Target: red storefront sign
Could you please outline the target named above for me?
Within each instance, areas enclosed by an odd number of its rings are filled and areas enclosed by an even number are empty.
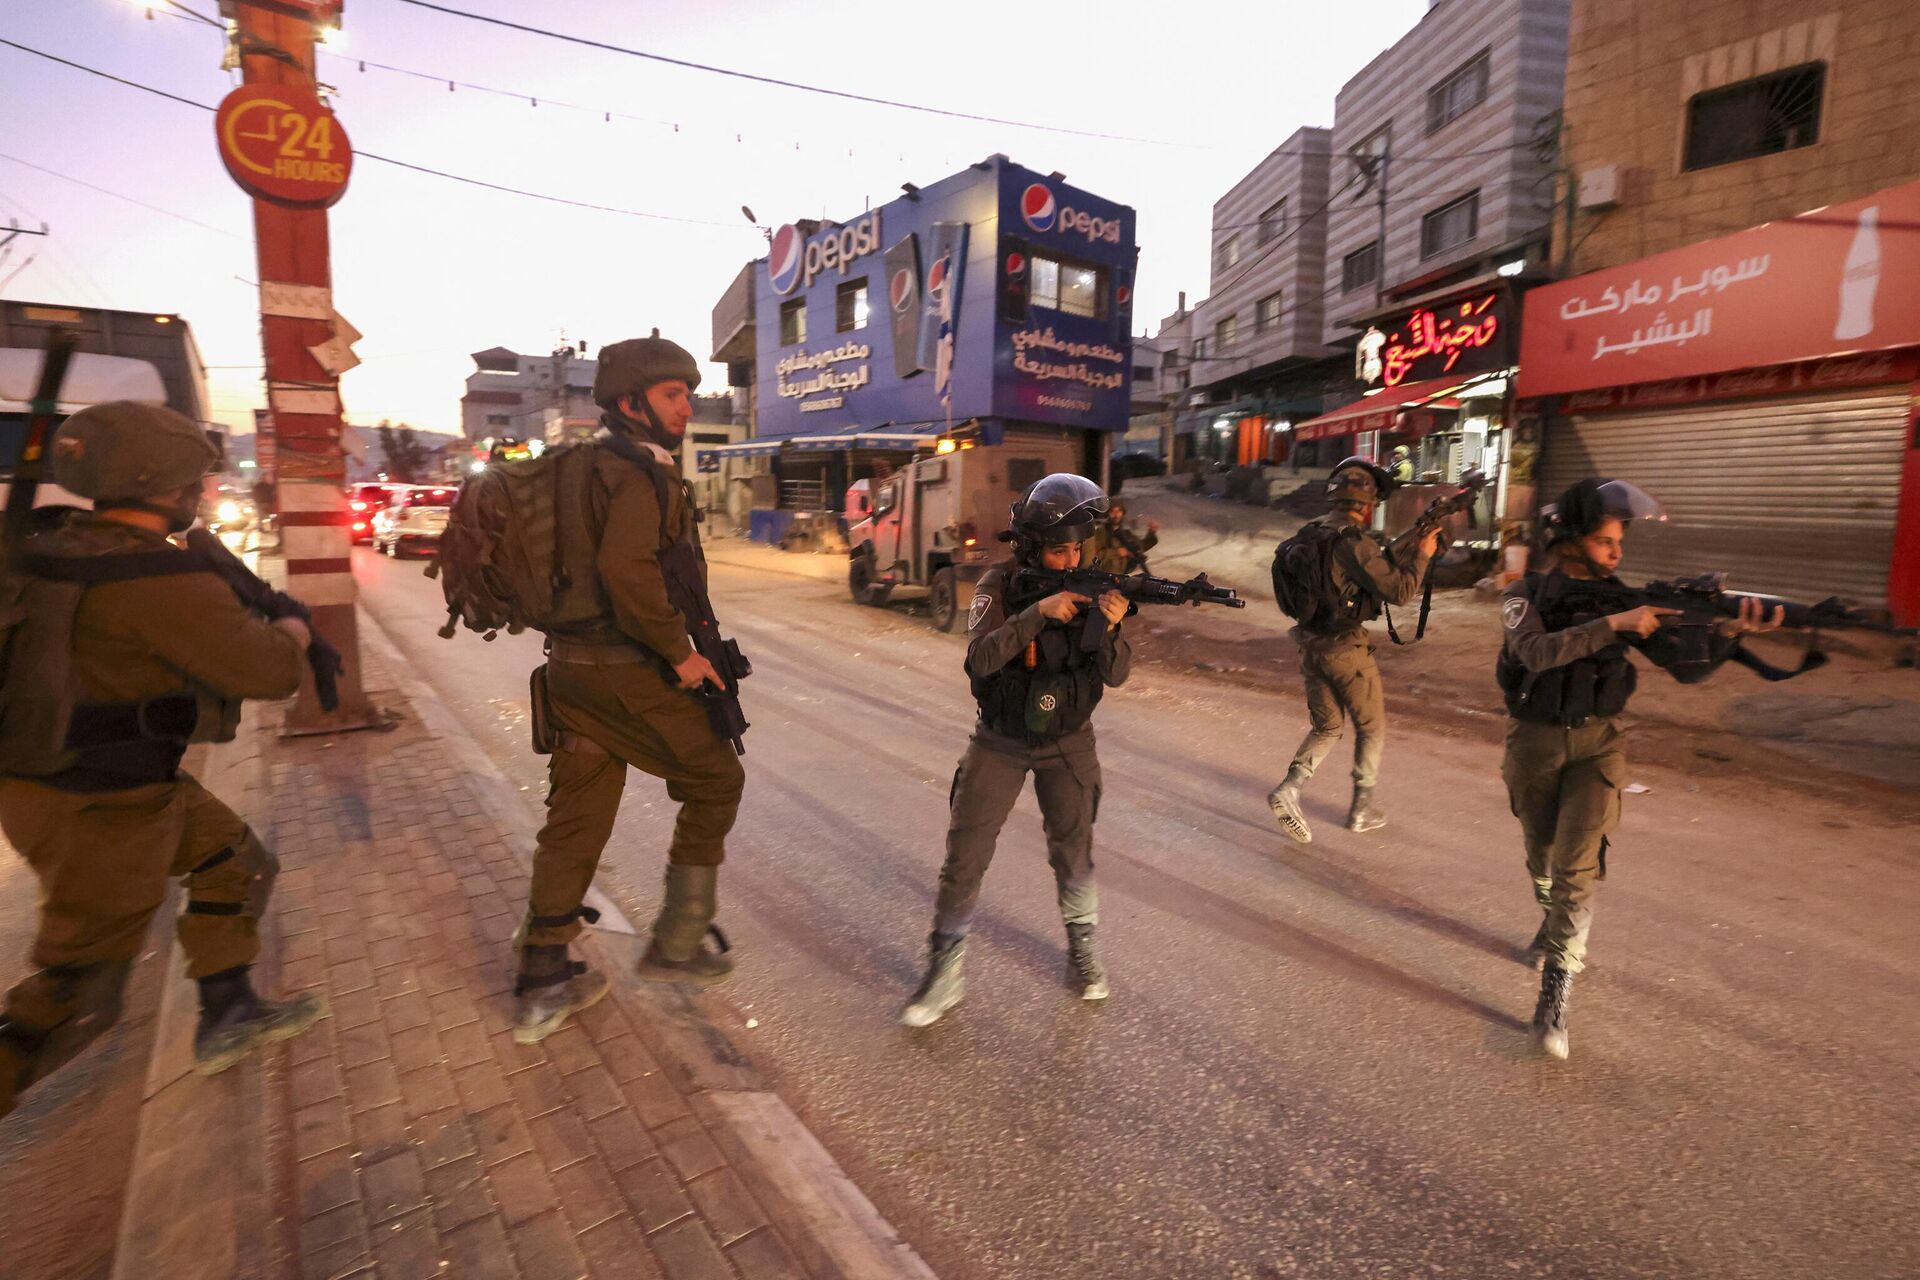
[[[1534,290],[1527,298],[1517,393],[1534,397],[1657,382],[1920,345],[1920,181]]]
[[[1449,374],[1465,375],[1509,367],[1511,363],[1508,330],[1509,306],[1504,289],[1433,307],[1414,310],[1403,322],[1385,331],[1372,329],[1360,340],[1356,354],[1356,374],[1362,381],[1396,388],[1406,382],[1433,380]]]
[[[352,148],[342,127],[312,93],[294,84],[247,83],[231,91],[217,109],[215,126],[220,155],[228,172],[244,190],[260,199],[291,208],[324,209],[337,202],[345,192],[352,165]]]
[[[1583,413],[1807,394],[1823,390],[1873,386],[1920,380],[1920,353],[1902,352],[1853,356],[1618,387],[1612,387],[1569,393],[1561,403],[1565,413]]]
[[[1398,417],[1412,405],[1424,408],[1457,409],[1460,402],[1448,394],[1466,385],[1467,379],[1453,378],[1403,384],[1297,425],[1295,439],[1302,441],[1311,441],[1360,432],[1383,431],[1393,428]]]

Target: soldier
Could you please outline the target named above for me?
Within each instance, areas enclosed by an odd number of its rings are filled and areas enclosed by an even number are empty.
[[[297,618],[267,622],[244,609],[227,583],[167,540],[192,525],[216,450],[199,426],[167,408],[114,401],[84,409],[63,422],[52,442],[54,480],[95,505],[29,540],[9,597],[23,613],[10,638],[0,828],[41,884],[39,924],[29,957],[34,970],[9,991],[0,1020],[0,1115],[11,1109],[18,1093],[64,1064],[117,1020],[127,979],[170,877],[183,880],[188,898],[176,932],[200,997],[194,1068],[204,1075],[223,1071],[263,1044],[297,1035],[325,1014],[325,1004],[313,993],[279,1004],[256,995],[248,975],[277,862],[244,821],[179,767],[189,741],[231,741],[243,698],[284,698],[298,691],[309,631]],[[71,699],[48,723],[66,725],[45,748],[23,741],[33,722],[34,698]]]
[[[1568,1057],[1567,1006],[1573,976],[1583,970],[1594,894],[1605,875],[1608,838],[1618,822],[1626,773],[1621,716],[1638,678],[1626,652],[1632,647],[1685,683],[1698,682],[1738,651],[1741,634],[1776,629],[1784,611],[1765,618],[1759,600],[1742,600],[1740,617],[1716,624],[1706,665],[1682,667],[1675,635],[1661,623],[1676,610],[1644,606],[1600,617],[1578,618],[1562,601],[1542,605],[1542,589],[1556,575],[1615,582],[1628,520],[1659,517],[1660,507],[1649,495],[1624,481],[1593,479],[1575,484],[1542,514],[1551,569],[1545,574],[1530,574],[1507,589],[1503,601],[1504,644],[1497,671],[1511,720],[1502,769],[1513,812],[1520,821],[1534,894],[1544,918],[1527,951],[1543,973],[1532,1033],[1549,1055]]]
[[[688,621],[669,598],[660,557],[681,540],[692,540],[702,585],[706,576],[691,502],[673,454],[684,438],[701,372],[691,354],[656,334],[602,348],[593,394],[603,411],[602,434],[596,438],[593,511],[575,514],[593,525],[579,534],[599,548],[594,562],[608,607],[601,618],[550,637],[546,673],[547,709],[558,732],[549,767],[548,816],[537,841],[516,991],[515,1040],[535,1044],[606,993],[606,978],[569,959],[567,948],[593,910],[582,905],[614,823],[628,766],[661,779],[680,808],[668,854],[663,900],[638,975],[653,981],[722,982],[732,970],[726,940],[716,927],[717,875],[743,792],[744,771],[731,745],[716,735],[696,694],[705,683],[723,689],[722,676],[691,645]],[[612,435],[636,446],[615,451]]]
[[[1130,645],[1119,630],[1130,604],[1118,591],[1093,601],[1074,591],[1040,595],[1012,588],[1013,569],[1023,566],[1059,571],[1078,568],[1084,543],[1109,503],[1097,485],[1081,476],[1054,473],[1033,484],[1012,508],[1013,563],[992,568],[980,580],[970,607],[966,666],[980,719],[954,776],[945,863],[940,874],[927,974],[899,1020],[910,1027],[929,1026],[960,1002],[964,993],[962,962],[968,929],[1000,828],[1032,773],[1067,935],[1070,978],[1083,1000],[1104,1000],[1110,989],[1093,947],[1098,895],[1093,881],[1092,830],[1099,803],[1101,776],[1090,719],[1105,689],[1123,684],[1130,670]],[[1091,653],[1080,646],[1085,609],[1097,609],[1107,622],[1100,646]]]
[[[1091,566],[1102,571],[1122,575],[1145,569],[1147,552],[1158,544],[1158,524],[1150,519],[1145,536],[1134,533],[1126,524],[1126,506],[1120,498],[1113,498],[1110,502],[1106,519],[1097,523],[1086,548],[1086,559]]]
[[[1352,456],[1334,467],[1328,483],[1331,510],[1295,536],[1315,549],[1323,570],[1315,573],[1308,589],[1323,592],[1316,626],[1296,625],[1290,633],[1297,646],[1311,726],[1296,752],[1285,780],[1268,795],[1269,806],[1284,833],[1300,844],[1310,843],[1312,833],[1299,804],[1301,790],[1341,736],[1344,719],[1351,719],[1355,733],[1352,802],[1346,824],[1349,831],[1366,832],[1381,828],[1387,819],[1372,802],[1384,743],[1384,699],[1372,642],[1363,624],[1380,616],[1383,605],[1406,604],[1417,593],[1440,536],[1436,529],[1420,542],[1410,565],[1396,565],[1368,532],[1377,503],[1393,488],[1386,471],[1365,459]]]

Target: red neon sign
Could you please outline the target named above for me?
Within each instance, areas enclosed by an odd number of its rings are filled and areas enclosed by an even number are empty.
[[[1432,357],[1441,358],[1440,368],[1426,376],[1437,376],[1452,372],[1465,352],[1490,346],[1500,331],[1500,316],[1489,313],[1500,299],[1497,293],[1446,308],[1443,315],[1427,309],[1413,311],[1403,331],[1396,331],[1387,337],[1382,353],[1382,375],[1385,386],[1400,386],[1419,361]]]

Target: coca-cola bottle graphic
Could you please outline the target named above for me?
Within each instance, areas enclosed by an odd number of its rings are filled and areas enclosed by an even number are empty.
[[[1879,206],[1868,206],[1859,215],[1856,232],[1845,259],[1839,293],[1839,309],[1834,334],[1836,340],[1851,340],[1868,336],[1874,329],[1874,303],[1881,272],[1881,254],[1877,227]]]

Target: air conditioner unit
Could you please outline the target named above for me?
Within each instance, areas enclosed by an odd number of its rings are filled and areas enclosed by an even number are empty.
[[[1602,211],[1614,208],[1621,203],[1623,179],[1621,168],[1617,165],[1601,165],[1582,171],[1579,177],[1577,193],[1578,207],[1584,211]]]

